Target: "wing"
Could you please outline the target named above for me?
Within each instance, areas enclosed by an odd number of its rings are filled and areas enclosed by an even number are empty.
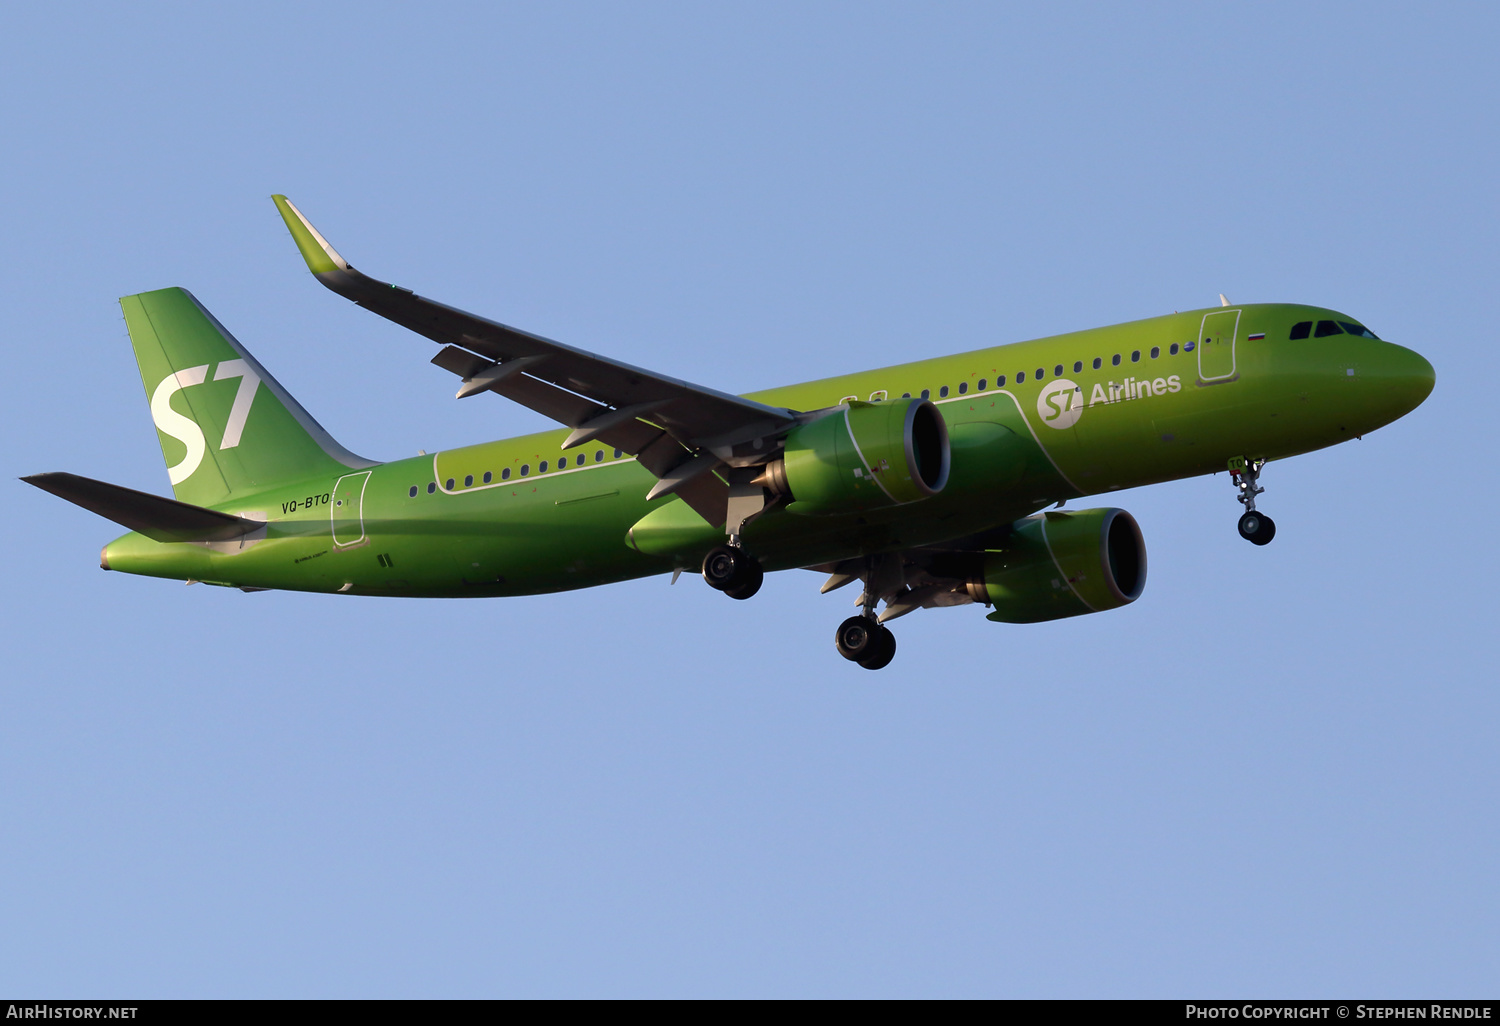
[[[462,378],[459,399],[490,390],[574,429],[563,448],[598,440],[631,454],[659,480],[649,498],[676,493],[713,526],[726,522],[729,468],[760,463],[773,450],[772,440],[800,421],[794,411],[765,405],[622,363],[450,307],[358,272],[343,259],[285,196],[272,197],[314,276],[330,290],[445,347],[431,361]]]
[[[877,618],[884,623],[918,609],[956,606],[978,602],[989,605],[982,584],[984,549],[925,547],[906,551],[847,559],[842,562],[809,566],[804,569],[830,574],[820,590],[825,594],[857,581],[865,584],[854,603],[872,613],[882,600],[886,605]]]

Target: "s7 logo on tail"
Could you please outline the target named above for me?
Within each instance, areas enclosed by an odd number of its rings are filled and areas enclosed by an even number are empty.
[[[153,420],[159,430],[184,444],[187,450],[182,461],[168,468],[170,483],[175,486],[190,477],[198,468],[206,452],[206,440],[198,423],[174,410],[171,405],[171,397],[179,390],[208,381],[209,364],[171,373],[160,381],[152,393],[150,403]],[[261,379],[244,359],[234,359],[219,363],[213,377],[214,381],[241,378],[218,449],[223,450],[238,447]]]

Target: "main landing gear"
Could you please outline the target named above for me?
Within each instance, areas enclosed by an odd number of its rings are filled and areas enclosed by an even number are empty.
[[[833,572],[821,589],[824,594],[856,581],[863,580],[865,587],[856,602],[862,612],[841,622],[835,634],[836,649],[842,657],[870,670],[879,670],[890,664],[896,653],[895,635],[881,622],[920,606],[899,604],[898,596],[912,594],[906,585],[903,556],[896,553],[847,560],[829,567]],[[883,600],[887,603],[884,614],[877,616],[875,607]]]
[[[869,615],[856,615],[845,620],[836,631],[836,646],[839,654],[869,670],[878,670],[888,665],[894,657],[896,650],[896,639],[891,631]]]
[[[709,586],[735,599],[744,600],[756,594],[762,585],[764,577],[763,569],[757,560],[742,548],[731,545],[721,545],[710,551],[703,561],[702,576]]]
[[[1228,470],[1239,493],[1237,500],[1245,506],[1245,512],[1238,520],[1238,530],[1242,538],[1260,546],[1266,545],[1274,538],[1276,529],[1274,521],[1268,516],[1256,510],[1255,497],[1264,492],[1264,488],[1258,485],[1258,479],[1266,460],[1248,460],[1243,457],[1236,457],[1229,460]]]

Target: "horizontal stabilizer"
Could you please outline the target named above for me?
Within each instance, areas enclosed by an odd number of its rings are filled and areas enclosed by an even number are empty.
[[[265,527],[263,523],[68,473],[55,472],[22,477],[24,481],[159,542],[230,541]]]

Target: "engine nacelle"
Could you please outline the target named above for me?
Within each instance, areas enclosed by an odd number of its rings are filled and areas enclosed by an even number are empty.
[[[1147,567],[1145,546],[1138,525],[1129,513],[1114,507],[1073,512],[1051,511],[1020,521],[1002,549],[987,553],[982,581],[971,582],[971,591],[982,591],[995,609],[987,618],[998,622],[1033,623],[1120,607],[1136,600],[1143,591]]]
[[[947,482],[951,461],[948,434],[943,417],[934,404],[925,399],[902,399],[870,403],[853,401],[845,407],[794,429],[786,438],[784,456],[768,467],[763,479],[774,489],[791,494],[790,512],[800,514],[841,514],[917,501],[938,494]]]

